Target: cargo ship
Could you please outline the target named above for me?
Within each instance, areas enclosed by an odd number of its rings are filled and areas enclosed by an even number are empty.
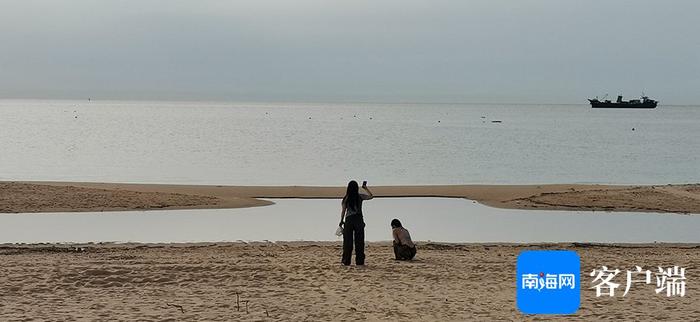
[[[597,98],[592,99],[588,99],[590,103],[592,108],[656,108],[658,101],[651,99],[648,97],[643,95],[640,99],[635,99],[627,101],[623,101],[621,94],[614,103],[609,100],[605,100],[605,96],[602,101]]]

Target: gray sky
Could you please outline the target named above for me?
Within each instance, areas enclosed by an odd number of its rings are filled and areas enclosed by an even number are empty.
[[[0,98],[196,99],[200,100],[455,102],[501,102],[586,103],[585,98],[606,93],[639,96],[641,90],[667,104],[700,103],[700,1],[582,1],[552,0],[545,1],[387,0],[319,1],[299,0],[180,1],[174,0],[103,1],[85,0],[0,0]]]

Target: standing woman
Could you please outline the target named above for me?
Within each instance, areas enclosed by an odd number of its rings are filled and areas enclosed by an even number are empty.
[[[362,206],[362,201],[372,199],[373,195],[366,185],[365,180],[362,187],[368,194],[360,194],[357,182],[353,180],[348,183],[345,197],[342,201],[340,226],[343,227],[343,243],[342,264],[350,266],[353,247],[353,241],[354,239],[356,265],[364,265],[365,256],[364,251],[364,230],[365,224],[363,219]]]

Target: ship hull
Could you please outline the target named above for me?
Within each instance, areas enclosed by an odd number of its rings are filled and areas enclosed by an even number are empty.
[[[609,102],[590,101],[591,107],[594,108],[622,108],[645,109],[652,109],[657,107],[657,102],[630,103],[624,102],[625,103]]]

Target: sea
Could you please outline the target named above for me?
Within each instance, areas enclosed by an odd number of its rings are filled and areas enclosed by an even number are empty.
[[[370,185],[452,184],[534,184],[567,183],[622,184],[700,183],[700,106],[663,106],[651,110],[593,109],[585,104],[444,104],[166,102],[85,100],[0,100],[0,180],[246,185],[298,185],[343,186],[351,179],[368,181]],[[339,210],[327,200],[280,200],[263,210],[241,209],[106,213],[88,220],[85,214],[0,215],[0,242],[142,241],[146,242],[256,240],[331,240]],[[497,210],[464,200],[407,198],[376,201],[383,219],[394,217],[426,218],[439,215],[452,226],[425,229],[424,240],[461,242],[469,241],[510,242],[565,241],[634,242],[699,242],[700,216],[673,214],[630,214]],[[164,217],[155,227],[175,218],[206,225],[197,234],[178,238],[150,230],[139,236],[106,234],[83,237],[69,229],[57,237],[41,229],[18,236],[11,231],[60,218],[83,232],[118,226],[107,219],[120,215],[124,228],[137,225],[146,218]],[[250,218],[250,212],[265,212],[271,222],[293,213],[313,227],[326,212],[331,226],[298,235],[272,229],[270,235],[255,238],[239,228],[227,230],[217,218]],[[515,217],[535,220],[530,227],[535,234],[518,235],[504,228],[518,223]],[[621,237],[620,226],[634,230],[662,225],[660,230]],[[582,220],[591,220],[590,227],[602,226],[607,233],[576,231]],[[385,240],[390,236],[368,234],[369,240]],[[624,220],[611,228],[603,227],[610,221]],[[437,213],[416,205],[430,205]],[[231,227],[246,221],[232,220]]]
[[[366,180],[375,185],[435,184],[523,184],[556,183],[653,184],[700,182],[700,106],[663,106],[648,110],[593,109],[586,105],[410,104],[349,104],[150,102],[88,101],[4,101],[0,102],[0,180],[44,180],[253,185],[345,185],[349,179]]]

